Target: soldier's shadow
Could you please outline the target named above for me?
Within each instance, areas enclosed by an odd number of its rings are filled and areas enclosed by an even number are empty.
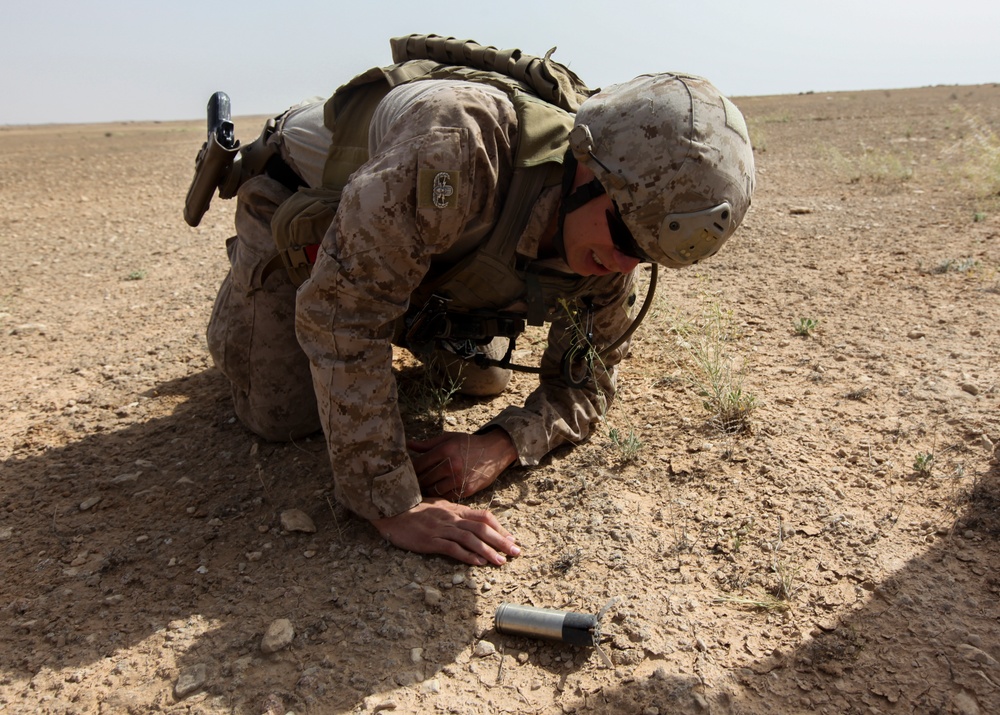
[[[288,710],[321,702],[327,711],[352,708],[365,697],[398,685],[426,680],[464,651],[475,638],[475,594],[471,574],[467,584],[455,575],[466,570],[452,560],[414,556],[385,545],[372,527],[335,504],[324,442],[320,436],[292,444],[262,443],[233,420],[226,381],[213,369],[158,386],[147,395],[173,405],[170,414],[85,435],[60,447],[44,435],[29,436],[2,465],[0,513],[0,557],[3,563],[0,669],[6,678],[61,689],[68,671],[84,671],[107,658],[124,661],[107,687],[106,706],[129,711],[149,706],[140,691],[118,686],[155,676],[161,706],[175,701],[174,686],[182,673],[194,674],[202,698],[220,698],[229,703],[278,698]],[[289,619],[296,633],[290,645],[272,654],[261,652],[262,634],[277,619]],[[280,515],[289,508],[303,510],[317,527],[315,533],[285,530]]]

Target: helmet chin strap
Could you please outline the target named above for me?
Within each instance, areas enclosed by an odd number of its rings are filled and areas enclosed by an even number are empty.
[[[594,199],[606,193],[605,189],[601,183],[596,177],[574,189],[574,185],[578,166],[578,161],[570,149],[565,154],[562,188],[562,196],[559,209],[557,230],[553,240],[554,247],[562,260],[566,260],[566,254],[564,240],[564,224],[566,215],[580,208]]]

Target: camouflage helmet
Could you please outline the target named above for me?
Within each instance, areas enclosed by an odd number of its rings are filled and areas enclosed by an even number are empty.
[[[578,111],[569,142],[577,160],[590,168],[613,200],[627,228],[644,256],[667,267],[683,267],[715,254],[742,221],[749,207],[754,186],[754,161],[746,124],[741,112],[706,79],[690,75],[667,73],[640,76],[626,83],[614,85],[588,98]]]

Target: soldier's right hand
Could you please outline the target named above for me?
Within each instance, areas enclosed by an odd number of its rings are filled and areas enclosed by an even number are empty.
[[[439,498],[427,498],[415,507],[396,516],[373,520],[373,524],[383,537],[398,547],[419,553],[443,554],[470,565],[505,564],[508,556],[516,556],[521,552],[513,537],[488,510],[478,510]]]

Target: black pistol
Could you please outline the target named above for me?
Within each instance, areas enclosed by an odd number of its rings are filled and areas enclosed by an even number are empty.
[[[196,159],[195,174],[185,200],[184,215],[185,221],[192,227],[197,227],[208,208],[216,190],[225,185],[232,172],[233,165],[240,148],[231,119],[230,97],[220,90],[210,97],[207,107],[208,136]]]

